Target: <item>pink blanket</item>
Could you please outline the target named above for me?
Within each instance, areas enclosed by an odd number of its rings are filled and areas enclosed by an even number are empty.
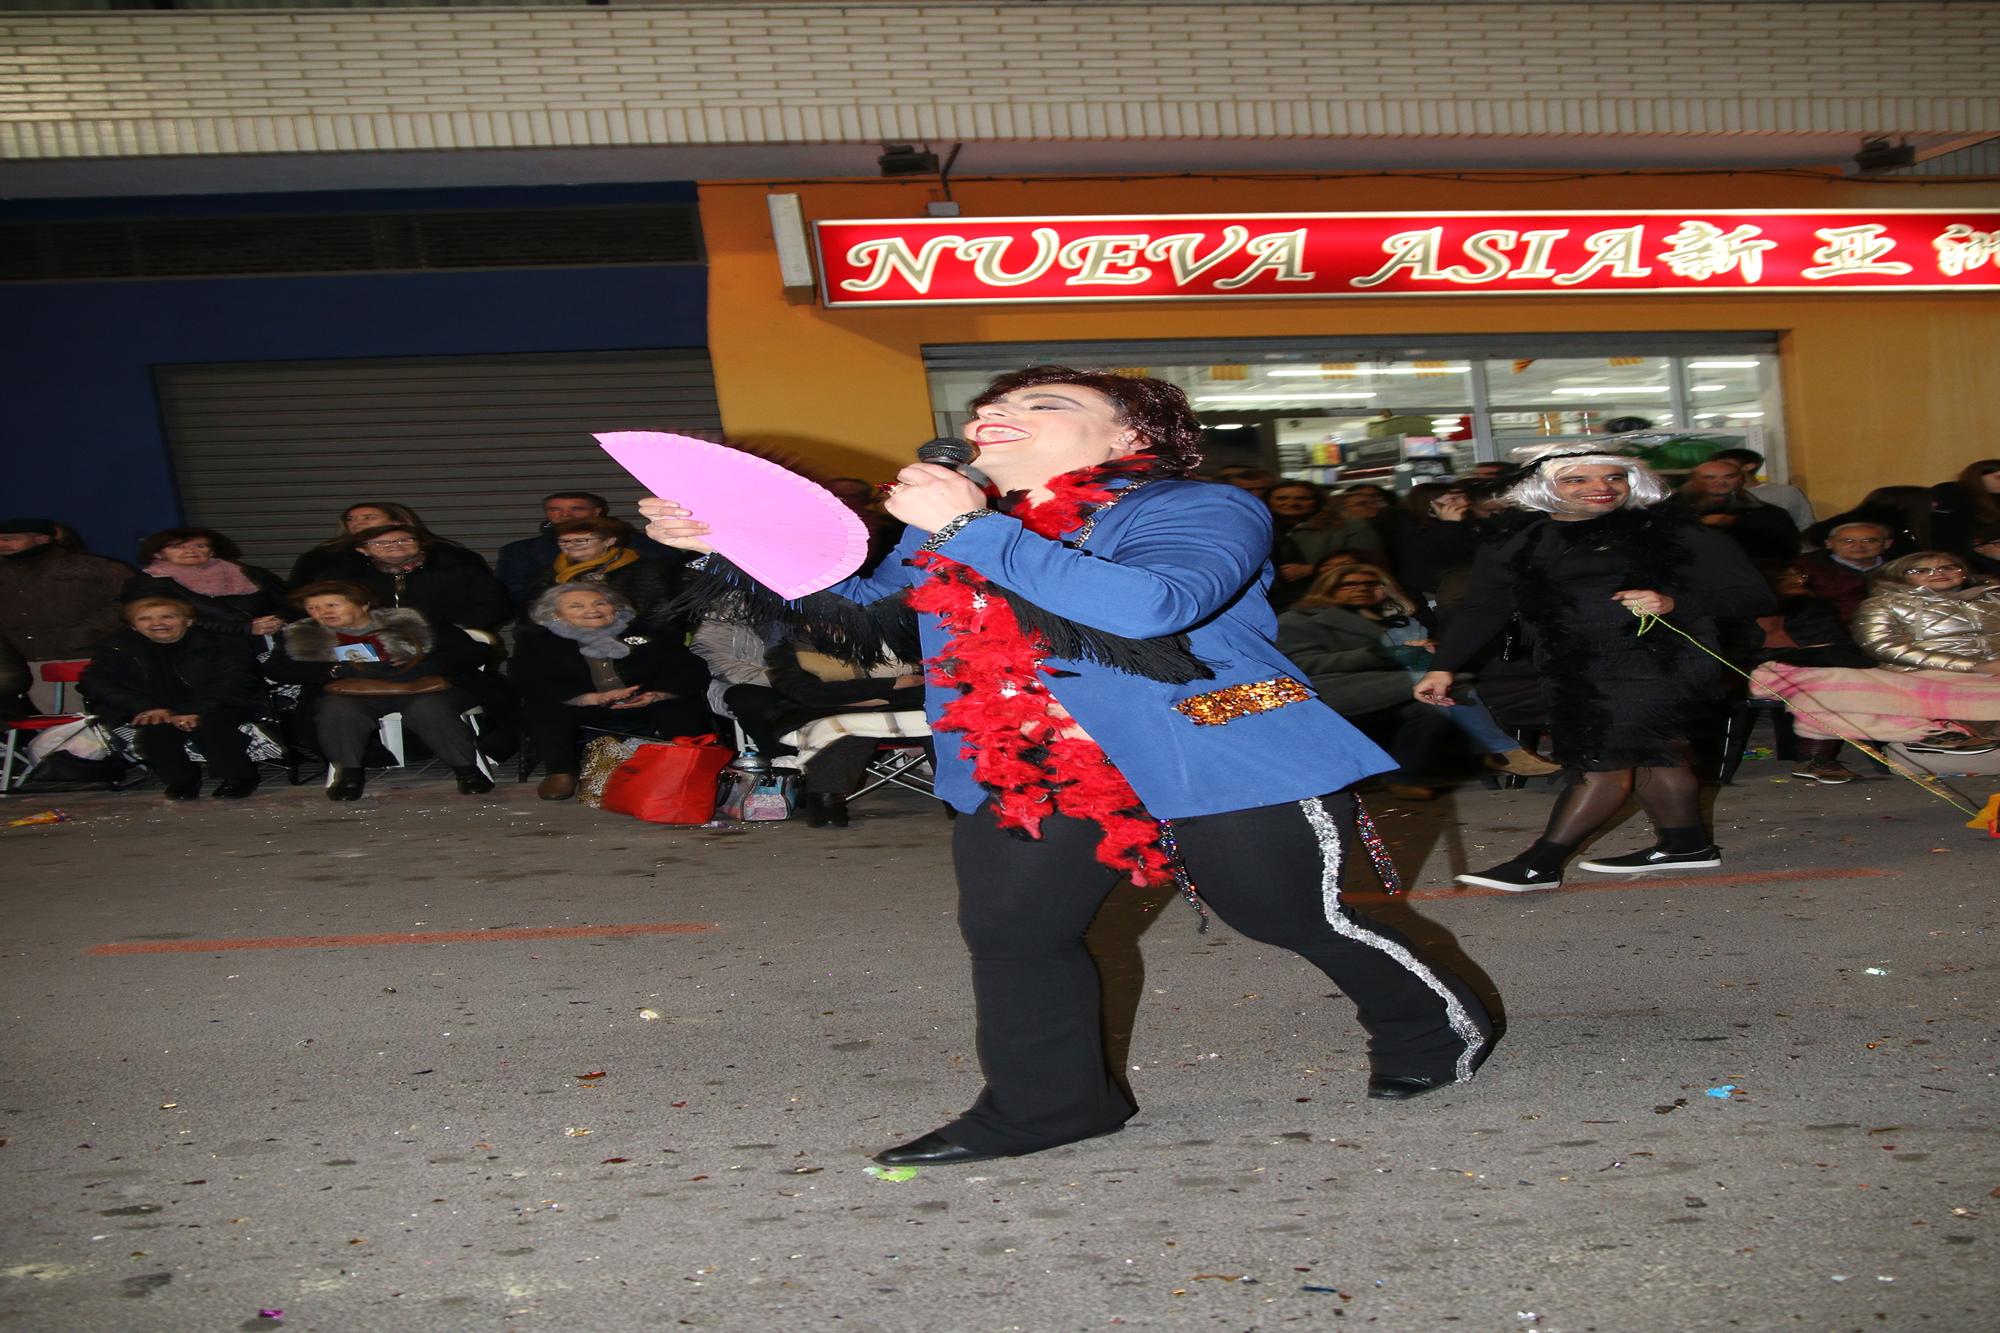
[[[1808,739],[1846,738],[1889,742],[1914,741],[1941,730],[1953,730],[1946,723],[2000,722],[2000,678],[1950,671],[1794,667],[1773,663],[1758,667],[1752,675],[1752,691],[1757,697],[1781,699],[1793,710],[1796,733]]]

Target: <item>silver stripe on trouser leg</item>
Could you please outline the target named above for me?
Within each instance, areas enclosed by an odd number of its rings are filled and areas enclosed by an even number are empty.
[[[1368,930],[1343,911],[1339,902],[1342,850],[1338,827],[1316,797],[1298,802],[1320,846],[1323,866],[1322,891],[1323,913],[1329,925],[1343,937],[1382,951],[1425,984],[1442,1000],[1450,1028],[1466,1045],[1455,1065],[1455,1081],[1462,1083],[1471,1079],[1476,1058],[1486,1039],[1457,996],[1404,946]]]

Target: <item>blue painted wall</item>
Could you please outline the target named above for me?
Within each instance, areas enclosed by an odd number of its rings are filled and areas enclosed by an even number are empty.
[[[8,381],[0,394],[1,510],[60,519],[78,529],[94,551],[127,559],[142,536],[182,521],[152,371],[163,364],[544,352],[703,346],[706,342],[706,267],[688,266],[0,285],[0,370]],[[635,187],[368,193],[143,200],[14,201],[0,206],[0,218],[21,221],[40,218],[545,206],[694,201],[691,185]]]

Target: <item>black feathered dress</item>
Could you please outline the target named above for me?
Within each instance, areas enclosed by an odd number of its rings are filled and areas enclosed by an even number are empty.
[[[1753,617],[1770,612],[1776,598],[1736,543],[1696,523],[1675,507],[1628,508],[1581,521],[1538,520],[1506,540],[1481,548],[1463,601],[1442,638],[1432,669],[1458,672],[1479,656],[1517,614],[1530,640],[1548,704],[1552,757],[1569,767],[1598,772],[1684,763],[1689,715],[1721,699],[1723,666],[1686,639],[1661,626],[1640,635],[1641,620],[1612,596],[1624,590],[1658,590],[1676,601],[1667,619],[1707,648],[1718,651],[1717,619]]]

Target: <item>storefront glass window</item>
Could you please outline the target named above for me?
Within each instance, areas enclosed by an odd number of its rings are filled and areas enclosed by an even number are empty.
[[[1648,350],[1639,335],[1568,338],[1566,346],[1525,339],[1514,349],[1502,338],[1452,354],[1450,347],[1412,348],[1399,357],[1380,350],[1256,342],[959,346],[926,350],[939,432],[957,434],[967,421],[964,406],[996,374],[1030,364],[1053,363],[1115,368],[1172,382],[1185,390],[1208,431],[1204,447],[1210,466],[1241,463],[1323,482],[1366,479],[1405,486],[1443,474],[1462,473],[1480,459],[1504,459],[1515,448],[1557,438],[1628,434],[1673,471],[1721,447],[1747,446],[1767,455],[1769,476],[1784,476],[1776,356],[1768,350],[1730,350],[1728,334],[1708,353],[1690,335],[1674,335],[1675,351]]]

